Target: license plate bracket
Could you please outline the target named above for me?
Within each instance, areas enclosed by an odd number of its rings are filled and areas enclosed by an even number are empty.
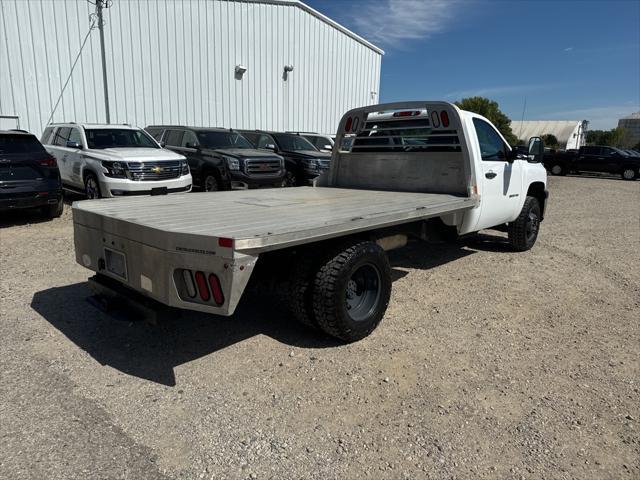
[[[166,195],[168,194],[168,190],[166,186],[164,187],[155,187],[151,189],[151,196],[162,195]]]

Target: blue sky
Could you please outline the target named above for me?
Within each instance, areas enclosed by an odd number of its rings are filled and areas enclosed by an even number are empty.
[[[640,109],[640,0],[605,1],[575,1],[549,0],[527,1],[458,0],[302,0],[311,6],[385,50],[382,65],[380,96],[381,102],[422,99],[444,99],[452,101],[468,96],[481,95],[496,100],[511,119],[521,119],[526,96],[525,120],[546,119],[589,120],[591,129],[608,129],[617,126],[617,119]]]

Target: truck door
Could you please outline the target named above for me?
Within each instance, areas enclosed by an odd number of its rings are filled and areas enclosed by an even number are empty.
[[[481,156],[478,183],[482,186],[481,193],[481,211],[476,230],[497,226],[514,220],[518,215],[522,201],[522,162],[527,160],[516,159],[511,164],[507,159],[508,147],[494,127],[480,118],[474,117],[473,122]]]
[[[68,170],[68,177],[72,185],[78,187],[84,187],[84,181],[82,177],[84,158],[82,154],[83,142],[79,128],[73,126],[70,130],[66,145],[66,152],[64,153],[65,163]]]
[[[586,171],[595,172],[602,171],[604,162],[604,158],[602,155],[601,148],[596,146],[585,146],[580,149],[577,161],[577,169],[580,171]]]

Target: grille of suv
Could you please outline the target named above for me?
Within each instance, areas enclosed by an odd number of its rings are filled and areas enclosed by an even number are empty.
[[[171,179],[180,177],[182,166],[180,161],[149,161],[145,162],[128,162],[128,167],[131,180],[138,181],[158,181]]]
[[[280,172],[281,168],[281,164],[280,160],[276,159],[249,159],[251,160],[246,160],[245,167],[247,175],[251,176],[270,175],[276,174]]]
[[[318,160],[319,166],[322,169],[328,169],[330,166],[330,160]]]

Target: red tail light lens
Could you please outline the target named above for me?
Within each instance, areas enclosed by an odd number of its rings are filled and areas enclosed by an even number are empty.
[[[395,112],[393,115],[393,117],[405,117],[416,116],[420,115],[421,112],[419,111],[401,111],[399,112]]]
[[[345,124],[345,131],[348,132],[351,130],[352,125],[353,121],[352,117],[348,117]]]
[[[218,239],[218,245],[221,247],[229,248],[233,248],[233,239],[229,238],[222,237]]]
[[[209,285],[210,285],[214,300],[217,305],[222,305],[224,302],[224,297],[219,279],[216,274],[209,274]]]
[[[195,278],[198,289],[199,294],[201,299],[206,302],[210,300],[210,294],[206,279],[204,273],[200,271],[195,273]]]
[[[448,113],[445,111],[441,111],[440,116],[441,122],[443,127],[448,127],[450,122],[449,121]]]
[[[50,157],[42,159],[38,160],[39,165],[49,167],[56,167],[57,163],[54,157]]]

